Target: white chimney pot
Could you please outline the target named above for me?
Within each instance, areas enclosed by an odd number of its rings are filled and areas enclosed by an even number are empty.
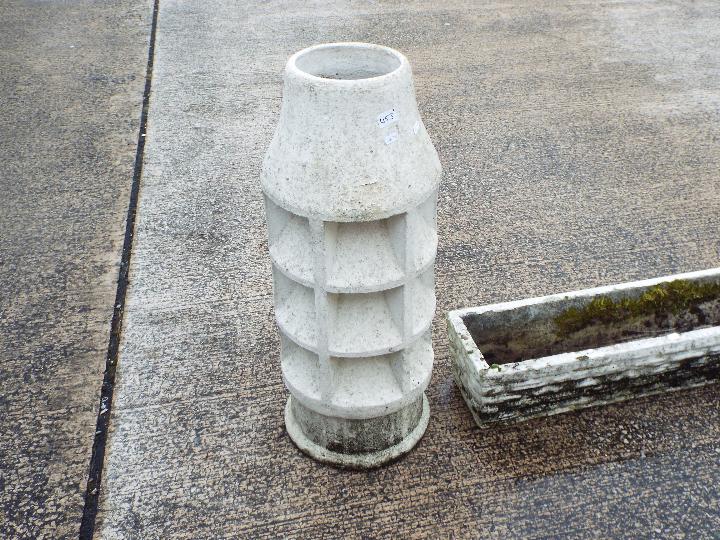
[[[282,376],[290,393],[285,413],[287,431],[299,449],[321,461],[349,467],[376,467],[409,451],[425,433],[430,411],[424,393],[432,373],[431,325],[435,310],[434,263],[437,248],[436,201],[442,167],[418,112],[409,63],[403,55],[391,48],[361,43],[338,43],[314,46],[294,54],[286,64],[282,107],[276,132],[265,157],[261,180],[265,199],[274,282],[275,314],[281,337]]]

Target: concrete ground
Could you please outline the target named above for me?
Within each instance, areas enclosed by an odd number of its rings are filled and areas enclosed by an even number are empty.
[[[717,538],[720,522],[720,385],[483,431],[477,430],[451,378],[443,315],[448,309],[720,265],[720,10],[715,2],[412,2],[350,1],[242,3],[161,1],[144,167],[118,371],[96,531],[96,538],[458,538],[462,537]],[[432,422],[419,446],[403,460],[372,472],[347,472],[320,465],[300,454],[283,431],[283,408],[287,396],[280,375],[259,175],[260,164],[278,115],[283,62],[293,52],[315,42],[338,40],[374,41],[401,49],[412,62],[420,108],[445,168],[439,203],[440,244],[437,263],[436,366],[429,392]],[[139,114],[151,5],[127,1],[113,6],[67,3],[9,4],[19,25],[1,21],[2,95],[21,96],[12,107],[1,106],[4,198],[0,198],[0,376],[1,537],[74,537],[77,533],[110,321]],[[65,34],[83,36],[83,56],[62,55]],[[65,24],[57,13],[74,13]]]
[[[161,1],[145,164],[97,536],[104,538],[309,538],[582,537],[713,538],[720,528],[720,387],[714,386],[480,432],[475,426],[451,378],[442,315],[451,308],[717,266],[720,256],[720,13],[715,2],[503,2],[336,2],[230,3],[213,0],[201,3]],[[404,50],[414,67],[418,101],[445,168],[439,207],[440,246],[437,264],[436,368],[430,389],[431,425],[417,449],[400,462],[371,472],[344,472],[308,460],[290,443],[283,426],[284,389],[279,371],[259,170],[279,112],[282,64],[292,52],[318,41],[359,40],[386,44]]]
[[[110,4],[85,1],[53,1],[35,2],[4,0],[0,4],[0,288],[0,538],[76,538],[79,531],[110,328],[137,139],[146,64],[151,8],[146,0],[121,0]]]

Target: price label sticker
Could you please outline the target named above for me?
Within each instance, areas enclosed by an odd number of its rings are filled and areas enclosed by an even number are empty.
[[[386,127],[392,125],[398,121],[398,112],[395,107],[378,115],[377,120],[377,125],[380,127]]]

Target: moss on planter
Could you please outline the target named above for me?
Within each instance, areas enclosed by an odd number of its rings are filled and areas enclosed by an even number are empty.
[[[600,347],[633,340],[661,336],[671,332],[685,332],[709,326],[720,326],[720,281],[705,281],[675,280],[639,290],[618,291],[611,296],[605,295],[586,300],[586,305],[574,300],[569,302],[572,306],[554,311],[547,305],[547,311],[527,309],[515,312],[512,320],[495,315],[493,324],[487,324],[488,319],[481,316],[468,316],[463,319],[472,337],[488,364],[500,365],[551,355]]]
[[[648,289],[637,298],[622,298],[616,301],[608,296],[601,296],[592,300],[588,305],[579,308],[570,307],[554,319],[558,337],[566,337],[573,333],[595,324],[609,324],[625,321],[629,318],[651,316],[663,317],[669,314],[677,315],[685,311],[693,311],[703,302],[720,297],[720,283],[706,283],[683,280],[677,280],[659,284]]]

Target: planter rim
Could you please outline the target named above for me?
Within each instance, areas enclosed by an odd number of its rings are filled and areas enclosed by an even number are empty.
[[[479,368],[489,370],[485,373],[485,377],[501,377],[511,370],[515,372],[560,367],[576,363],[579,357],[584,357],[588,360],[604,359],[609,360],[616,356],[622,356],[626,358],[631,354],[641,356],[652,350],[662,347],[664,353],[680,353],[687,342],[692,342],[694,346],[693,350],[688,351],[687,357],[695,356],[698,351],[707,349],[707,352],[714,352],[720,337],[720,325],[680,333],[675,332],[653,337],[621,342],[601,347],[573,351],[502,364],[500,370],[491,369],[485,360],[481,360],[487,366]]]
[[[484,376],[491,377],[503,376],[509,372],[530,371],[539,368],[546,368],[576,362],[579,356],[596,357],[610,357],[619,353],[627,354],[631,350],[641,352],[647,349],[665,345],[672,349],[681,348],[682,344],[689,340],[700,340],[712,346],[720,336],[720,325],[680,333],[672,332],[659,336],[622,342],[595,348],[577,350],[502,364],[500,370],[491,369],[471,335],[462,317],[472,314],[476,315],[509,311],[521,307],[560,302],[572,299],[597,296],[625,290],[651,286],[681,279],[697,279],[720,276],[720,267],[709,269],[599,287],[578,290],[526,299],[452,310],[447,315],[447,320],[454,328],[461,340],[469,359],[477,373],[483,372]]]

